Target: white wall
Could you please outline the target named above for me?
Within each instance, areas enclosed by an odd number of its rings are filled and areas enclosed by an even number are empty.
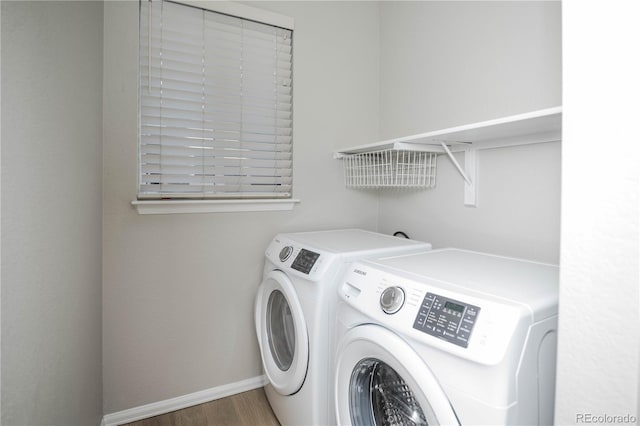
[[[562,177],[562,231],[560,317],[556,417],[556,424],[576,424],[579,415],[640,416],[638,381],[639,376],[640,288],[640,155],[637,126],[640,109],[637,102],[640,97],[640,63],[636,54],[640,31],[636,18],[640,13],[640,4],[635,1],[598,2],[569,1],[564,3],[563,26],[564,62],[564,93],[565,102]],[[622,424],[622,421],[605,421],[609,424]],[[590,24],[598,21],[598,32]]]
[[[102,414],[101,267],[102,167],[101,154],[102,132],[102,2],[12,2],[2,1],[2,10],[2,319],[2,425],[99,425]]]
[[[109,413],[262,375],[253,322],[253,300],[262,272],[264,249],[276,232],[344,227],[377,228],[377,196],[343,189],[341,163],[332,159],[333,149],[378,138],[378,5],[371,2],[257,2],[253,5],[295,17],[294,50],[294,197],[303,200],[292,212],[282,212],[138,216],[129,203],[136,198],[137,84],[138,2],[123,2],[106,2],[104,28],[104,318],[104,411]]]
[[[559,2],[436,2],[383,2],[381,8],[381,110],[380,131],[382,139],[404,136],[561,105],[561,30]],[[557,143],[479,151],[478,207],[471,208],[463,206],[463,181],[447,156],[439,156],[436,189],[417,192],[383,192],[380,197],[380,232],[404,230],[413,238],[432,242],[436,247],[454,246],[558,263],[559,254],[560,214],[560,147]],[[456,154],[458,161],[463,162],[463,154]]]

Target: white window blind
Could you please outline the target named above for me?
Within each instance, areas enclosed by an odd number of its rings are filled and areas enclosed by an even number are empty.
[[[189,198],[196,199],[219,198],[291,198],[292,179],[292,31],[189,6],[161,0],[142,0],[140,17],[140,76],[139,199]]]

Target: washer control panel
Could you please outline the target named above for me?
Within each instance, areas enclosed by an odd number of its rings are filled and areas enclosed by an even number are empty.
[[[503,361],[507,352],[516,339],[525,339],[532,319],[529,307],[501,296],[480,292],[477,288],[459,283],[451,283],[421,275],[416,281],[416,275],[393,268],[388,268],[365,260],[352,263],[347,270],[339,286],[338,322],[347,328],[353,324],[368,323],[378,324],[401,336],[416,347],[434,348],[485,365],[496,365]]]
[[[427,293],[423,300],[413,325],[413,328],[428,334],[465,348],[468,346],[470,336],[477,319],[480,308],[479,307],[448,298],[432,293]]]

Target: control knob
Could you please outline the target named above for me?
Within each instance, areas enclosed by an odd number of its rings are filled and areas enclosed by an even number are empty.
[[[281,262],[285,262],[291,255],[293,251],[293,247],[291,246],[286,246],[282,248],[279,254],[279,258]]]
[[[405,299],[405,294],[403,288],[396,286],[385,288],[380,297],[380,304],[383,311],[388,314],[394,314],[400,310],[404,303]]]

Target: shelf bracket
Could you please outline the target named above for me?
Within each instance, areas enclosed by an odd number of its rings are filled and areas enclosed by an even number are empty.
[[[476,148],[464,148],[465,162],[464,170],[460,165],[444,142],[441,142],[441,146],[465,181],[464,196],[464,205],[470,207],[477,207],[477,152]]]
[[[464,150],[465,154],[465,168],[467,175],[471,177],[471,182],[465,182],[464,199],[464,205],[470,207],[477,207],[478,164],[477,157],[477,148],[467,148]]]

